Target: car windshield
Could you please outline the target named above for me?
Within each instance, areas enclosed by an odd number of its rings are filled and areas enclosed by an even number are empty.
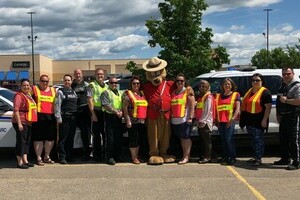
[[[0,90],[0,95],[12,102],[13,102],[13,97],[14,99],[15,92],[10,90]]]

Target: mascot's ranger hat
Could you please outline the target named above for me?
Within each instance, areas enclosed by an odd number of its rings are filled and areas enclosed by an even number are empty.
[[[149,60],[145,62],[144,62],[142,66],[145,71],[153,72],[162,70],[163,69],[167,66],[167,62],[165,60],[161,59],[158,58],[158,57],[154,57]]]

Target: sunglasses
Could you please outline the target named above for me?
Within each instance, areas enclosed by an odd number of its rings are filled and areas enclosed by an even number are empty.
[[[44,80],[39,80],[44,83],[48,83],[50,81]]]
[[[262,80],[258,79],[252,79],[252,82],[260,82]]]
[[[118,84],[118,82],[108,82],[111,84]]]
[[[289,76],[293,73],[284,73],[281,75],[285,76]]]
[[[176,80],[176,83],[180,83],[178,82],[182,83],[185,81],[183,80]]]
[[[140,83],[134,83],[134,82],[131,84],[136,85],[140,85]]]

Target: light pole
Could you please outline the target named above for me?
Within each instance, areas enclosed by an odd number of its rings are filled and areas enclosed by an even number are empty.
[[[28,36],[29,41],[31,42],[32,48],[32,67],[33,81],[33,85],[35,85],[35,76],[34,61],[34,41],[36,41],[37,37],[38,36],[33,37],[33,14],[37,13],[35,12],[27,12],[27,14],[30,14],[31,18],[31,36]]]
[[[266,35],[267,43],[267,66],[269,69],[269,12],[273,10],[273,9],[268,8],[263,10],[266,12],[267,18],[267,31]]]

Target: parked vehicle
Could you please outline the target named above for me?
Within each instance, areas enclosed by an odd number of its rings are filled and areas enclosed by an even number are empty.
[[[198,85],[201,79],[207,80],[211,86],[211,92],[214,94],[221,92],[221,85],[224,78],[230,78],[234,81],[237,86],[237,90],[241,95],[242,98],[251,86],[251,78],[254,73],[259,73],[263,75],[265,82],[265,87],[271,91],[272,95],[272,108],[269,121],[269,126],[267,134],[265,134],[265,137],[268,141],[268,143],[277,143],[278,141],[279,125],[276,118],[276,101],[278,90],[281,85],[282,81],[282,69],[246,69],[248,70],[222,71],[215,71],[197,76],[192,82],[191,85],[195,92],[196,97],[199,96],[199,92]],[[236,137],[247,137],[247,133],[246,129],[240,129],[238,122],[235,127],[236,133],[235,131]],[[299,81],[300,73],[300,69],[294,69],[295,75],[295,79]],[[198,134],[197,127],[193,127],[192,135],[197,136]],[[218,135],[217,127],[214,127],[213,131],[213,135]]]

